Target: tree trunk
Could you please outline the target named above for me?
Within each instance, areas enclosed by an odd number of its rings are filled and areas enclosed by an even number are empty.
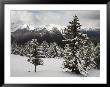
[[[35,66],[35,73],[36,71],[36,64]]]
[[[35,60],[35,73],[36,71],[36,58]]]
[[[80,73],[77,66],[78,62],[77,64],[77,59],[75,59],[75,72],[76,74],[80,74]]]

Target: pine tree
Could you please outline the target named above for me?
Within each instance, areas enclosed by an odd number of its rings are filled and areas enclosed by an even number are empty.
[[[91,61],[89,57],[88,58],[87,60],[88,53],[89,54],[86,49],[88,48],[88,44],[90,41],[89,42],[86,34],[81,34],[79,31],[79,30],[81,26],[79,22],[79,20],[77,16],[75,15],[73,20],[70,22],[69,23],[69,27],[68,25],[66,29],[65,27],[65,36],[64,34],[65,40],[62,41],[66,44],[64,52],[64,60],[65,58],[64,64],[64,68],[66,68],[70,70],[72,72],[74,72],[78,74],[80,73],[81,74],[87,75],[87,73],[89,69],[87,69],[91,63]],[[83,55],[86,54],[85,56]]]
[[[54,57],[57,57],[58,55],[58,49],[57,48],[58,46],[56,42],[53,42],[54,53]]]
[[[31,54],[31,59],[30,57],[27,61],[33,64],[34,64],[35,68],[35,73],[36,71],[36,66],[39,65],[43,64],[43,62],[40,58],[40,54],[38,50],[39,49],[39,45],[37,41],[37,39],[32,39],[32,41],[30,43],[31,48],[30,51],[32,55]]]
[[[101,69],[100,68],[100,44],[98,43],[94,50],[95,57],[94,60],[95,64],[95,68]]]
[[[71,70],[73,66],[73,63],[75,62],[72,61],[73,57],[72,51],[69,45],[70,44],[66,44],[65,46],[64,55],[65,59],[64,64],[64,68],[68,68],[66,69]]]
[[[25,55],[26,56],[30,58],[32,57],[32,52],[33,50],[32,45],[32,41],[29,41],[25,44],[24,49],[25,47],[24,51]]]
[[[40,58],[45,58],[46,57],[44,52],[43,51],[43,46],[41,45],[39,45],[37,49],[38,55],[37,57]]]
[[[50,58],[54,58],[56,54],[54,48],[54,44],[52,43],[51,42],[47,52],[46,53],[47,57]]]
[[[90,41],[82,41],[84,42],[82,48],[80,45],[80,49],[77,50],[76,57],[79,58],[78,64],[78,68],[81,74],[85,75],[86,77],[88,73],[91,68],[94,67],[95,64],[94,59],[95,58],[94,51],[94,44]]]
[[[63,53],[64,51],[60,46],[56,46],[57,53],[57,57],[63,57]]]
[[[11,48],[12,54],[19,55],[20,55],[20,50],[21,50],[20,46],[15,43],[14,42],[11,46]]]
[[[44,40],[41,44],[42,48],[43,47],[42,51],[43,51],[46,57],[48,56],[47,52],[49,47],[48,43],[45,41]]]
[[[52,58],[54,58],[58,56],[58,46],[56,42],[52,42],[54,43],[50,43],[50,45],[46,53],[47,57]]]

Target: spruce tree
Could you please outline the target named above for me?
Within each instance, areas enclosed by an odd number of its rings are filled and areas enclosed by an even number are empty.
[[[42,48],[43,47],[42,51],[43,51],[45,56],[47,57],[48,56],[47,52],[49,47],[49,44],[45,41],[44,40],[41,44]]]
[[[65,35],[64,33],[65,40],[62,41],[66,44],[64,52],[64,60],[65,58],[64,64],[64,68],[66,68],[70,70],[72,72],[74,72],[78,74],[80,73],[81,74],[87,75],[88,69],[87,69],[91,63],[91,61],[89,57],[87,58],[89,59],[86,59],[88,55],[87,51],[88,53],[88,51],[85,50],[88,45],[90,41],[89,42],[86,33],[85,35],[79,32],[79,30],[81,26],[79,22],[79,20],[77,16],[75,15],[72,21],[68,23],[70,24],[66,27],[68,28],[65,28]],[[86,57],[83,55],[86,54]],[[88,62],[90,63],[87,63]]]
[[[56,54],[55,49],[55,44],[54,43],[50,43],[50,45],[48,49],[47,53],[46,53],[48,58],[54,58]]]
[[[95,58],[94,60],[95,64],[95,68],[100,69],[100,44],[98,43],[94,50]]]
[[[79,42],[77,41],[78,39],[77,35],[78,37],[78,29],[80,29],[80,26],[82,25],[80,25],[78,17],[75,15],[73,20],[70,22],[68,23],[71,25],[67,26],[67,29],[65,29],[65,39],[67,40],[62,40],[66,42],[67,45],[67,43],[70,45],[68,45],[71,50],[72,55],[71,53],[72,56],[70,57],[71,56],[66,56],[65,54],[65,60],[66,60],[64,64],[65,64],[65,67],[70,69],[70,71],[71,69],[73,73],[74,72],[79,73],[78,66],[77,68],[78,60],[78,59],[75,54],[76,54],[76,49],[77,51],[78,47],[75,43]],[[69,60],[68,62],[66,61]],[[67,66],[68,65],[70,66]]]
[[[34,64],[35,68],[35,73],[36,71],[36,66],[38,65],[42,65],[43,63],[43,61],[39,58],[41,57],[38,49],[39,49],[39,45],[37,41],[37,39],[32,39],[31,43],[30,41],[31,50],[30,48],[31,55],[31,59],[30,57],[27,61],[33,64]]]

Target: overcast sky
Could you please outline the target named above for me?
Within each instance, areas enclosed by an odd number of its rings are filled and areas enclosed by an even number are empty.
[[[20,24],[33,24],[38,26],[43,25],[52,24],[56,24],[65,26],[69,24],[67,23],[72,20],[73,17],[76,13],[77,17],[78,15],[79,21],[83,27],[100,27],[100,11],[98,10],[91,10],[75,11],[77,10],[73,11],[72,10],[70,11],[65,11],[59,10],[61,11],[51,10],[52,11],[46,10],[41,10],[43,11],[39,10],[40,11],[36,10],[26,10],[24,11],[11,11],[11,23]]]

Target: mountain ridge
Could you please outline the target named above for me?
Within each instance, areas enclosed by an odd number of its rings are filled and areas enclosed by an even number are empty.
[[[36,28],[32,30],[30,30],[29,26],[25,27],[22,29],[20,28],[13,32],[11,32],[11,35],[12,39],[11,37],[12,41],[11,39],[12,43],[15,39],[17,42],[17,43],[22,44],[20,43],[24,43],[34,38],[35,39],[39,40],[37,41],[41,43],[43,41],[47,41],[48,43],[53,42],[57,42],[58,44],[62,44],[62,40],[64,39],[64,35],[63,37],[64,31],[62,30],[61,32],[58,28],[54,26],[53,25],[50,30],[46,28],[48,28],[49,27],[50,29],[50,26],[49,25],[46,27],[43,27],[39,29],[40,28]],[[90,39],[96,41],[94,42],[99,42],[100,40],[100,29],[95,29],[97,30],[93,29],[85,30],[87,29],[80,29],[80,32],[84,34],[88,34],[87,35]]]
[[[11,32],[14,32],[18,29],[22,29],[33,30],[37,30],[38,31],[44,29],[42,28],[46,28],[49,32],[50,31],[55,27],[62,33],[63,33],[65,28],[67,28],[67,26],[65,26],[54,24],[49,24],[45,25],[37,26],[30,24],[23,24],[21,25],[17,25],[16,27],[12,27],[11,30]],[[91,31],[100,31],[100,28],[96,27],[80,27],[82,28],[78,31],[84,31],[82,30]]]

